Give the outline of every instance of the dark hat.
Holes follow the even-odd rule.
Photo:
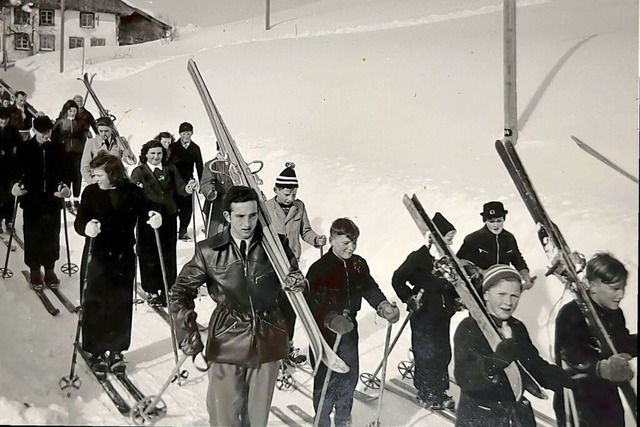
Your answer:
[[[110,117],[108,117],[104,116],[106,117],[101,117],[96,120],[96,127],[101,126],[113,127],[113,122]]]
[[[433,218],[433,222],[440,233],[443,237],[449,232],[455,230],[455,228],[440,212],[436,212]]]
[[[516,269],[508,265],[496,264],[486,270],[483,277],[482,288],[483,293],[489,289],[503,279],[511,279],[517,281],[518,283],[522,283],[522,279],[520,275]]]
[[[3,100],[5,100],[6,99],[11,101],[12,99],[12,98],[11,94],[7,91],[6,91],[4,92],[3,92],[0,99]]]
[[[40,116],[36,117],[33,121],[33,127],[37,132],[41,133],[45,133],[53,128],[53,123],[49,117],[45,115],[46,116]]]
[[[491,201],[483,204],[483,211],[481,215],[484,220],[493,219],[503,217],[505,217],[509,210],[505,210],[503,204],[498,201]]]
[[[0,106],[0,119],[7,119],[11,117],[11,111],[9,108]]]
[[[298,188],[299,184],[294,170],[295,164],[292,162],[285,162],[285,168],[276,179],[275,186],[281,188]]]
[[[193,132],[193,125],[188,122],[184,122],[180,124],[179,129],[179,133],[186,132]]]

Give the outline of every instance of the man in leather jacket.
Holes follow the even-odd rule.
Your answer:
[[[278,361],[289,354],[287,326],[277,302],[282,287],[261,243],[263,236],[258,221],[258,195],[254,190],[243,186],[233,186],[226,195],[223,202],[224,216],[229,225],[221,232],[197,244],[195,256],[183,268],[171,290],[170,311],[175,320],[177,338],[185,354],[195,356],[204,349],[195,321],[194,300],[202,283],[206,285],[217,306],[211,316],[206,349],[204,355],[209,367],[209,386],[207,396],[207,405],[211,425],[240,426],[266,426],[278,371]],[[306,283],[285,240],[283,245],[293,268],[285,280],[286,289],[300,292]]]

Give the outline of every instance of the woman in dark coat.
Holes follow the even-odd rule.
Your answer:
[[[91,363],[94,370],[105,375],[108,369],[114,372],[122,372],[126,368],[121,352],[129,348],[131,336],[133,285],[135,277],[135,255],[133,249],[135,241],[134,229],[137,221],[144,218],[151,227],[160,228],[163,219],[157,212],[149,211],[149,204],[140,188],[128,180],[125,169],[119,158],[101,151],[90,163],[95,182],[85,189],[74,225],[78,234],[94,239],[91,263],[86,265],[90,239],[86,239],[81,277],[86,277],[86,287],[81,295],[83,311],[82,349],[91,354]]]
[[[67,184],[73,191],[73,197],[65,203],[68,210],[77,210],[81,192],[82,176],[80,170],[80,165],[88,130],[88,124],[83,120],[78,119],[77,115],[79,108],[75,101],[69,99],[63,106],[60,117],[56,122],[53,129],[51,137],[53,141],[62,143],[65,147],[65,164],[67,168],[67,172],[68,180]]]
[[[131,181],[143,190],[151,205],[151,209],[160,213],[163,219],[163,224],[159,231],[168,285],[172,286],[175,281],[177,273],[176,251],[177,241],[177,209],[175,201],[175,195],[185,196],[193,192],[196,186],[193,179],[186,185],[174,165],[168,163],[168,152],[160,141],[152,140],[143,145],[140,156],[141,165],[136,167],[131,174]],[[149,304],[166,306],[166,299],[162,274],[154,232],[150,227],[145,226],[145,219],[140,219],[138,229],[138,236],[136,249],[140,264],[142,287],[147,294],[147,300]]]

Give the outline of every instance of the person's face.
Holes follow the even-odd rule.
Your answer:
[[[345,235],[337,235],[333,236],[330,236],[329,241],[332,250],[335,255],[342,259],[346,260],[351,258],[357,247],[357,239],[352,240]]]
[[[110,181],[106,172],[103,167],[93,168],[92,173],[94,183],[97,183],[100,189],[104,190],[112,188]]]
[[[83,104],[83,97],[81,96],[75,96],[73,99],[73,100],[78,106],[82,106]]]
[[[193,132],[189,131],[185,131],[180,133],[180,137],[182,141],[182,142],[186,143],[191,141],[191,138],[193,134]]]
[[[447,245],[452,245],[453,240],[456,234],[456,230],[452,230],[448,232],[443,237],[444,240]]]
[[[501,233],[504,227],[505,218],[503,217],[499,217],[501,218],[493,218],[485,220],[485,223],[487,227],[493,234],[497,235]]]
[[[20,95],[16,97],[16,101],[15,101],[18,106],[23,107],[25,106],[26,102],[26,96],[22,95]]]
[[[99,126],[98,127],[98,132],[99,136],[104,140],[102,141],[107,141],[111,136],[112,131],[110,127],[108,126],[101,125]]]
[[[619,309],[620,302],[624,298],[626,285],[626,280],[624,280],[611,284],[602,283],[601,279],[597,279],[589,282],[589,291],[592,298],[598,305],[613,310]]]
[[[10,107],[11,105],[11,100],[9,99],[3,99],[2,101],[2,105],[6,108]]]
[[[487,310],[496,317],[501,320],[506,320],[510,318],[517,307],[521,291],[521,283],[513,279],[502,279],[486,291],[483,296],[486,303]]]
[[[230,225],[230,231],[231,235],[239,239],[250,239],[253,235],[258,222],[258,209],[257,202],[253,200],[250,201],[231,203],[230,211],[224,211],[223,214],[226,220]]]
[[[164,148],[168,150],[169,149],[169,145],[172,143],[172,139],[168,137],[163,137],[159,139]]]
[[[276,195],[276,202],[282,205],[290,206],[296,198],[297,188],[280,188],[274,187],[274,191]]]
[[[74,119],[76,116],[77,112],[77,108],[73,107],[72,107],[67,110],[67,117],[71,119]]]
[[[0,118],[0,127],[4,128],[9,123],[10,119],[8,118]]]
[[[36,140],[41,143],[47,142],[50,141],[51,134],[51,130],[49,130],[43,133],[36,131],[35,132]]]
[[[163,150],[162,147],[155,147],[150,149],[149,149],[146,155],[147,160],[150,164],[155,166],[159,165],[162,161],[163,154]]]

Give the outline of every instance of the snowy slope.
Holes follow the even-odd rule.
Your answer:
[[[441,211],[458,229],[456,249],[465,235],[481,226],[479,214],[484,201],[502,200],[510,212],[505,226],[517,236],[522,251],[538,281],[535,288],[524,295],[517,313],[543,354],[549,358],[556,304],[563,293],[557,281],[543,278],[546,261],[535,236],[534,226],[493,149],[493,141],[502,135],[502,18],[500,0],[406,1],[400,3],[384,0],[278,2],[272,17],[274,28],[265,33],[260,1],[193,2],[193,8],[174,10],[202,27],[169,44],[156,42],[134,47],[88,49],[84,71],[97,74],[93,84],[103,103],[116,115],[121,133],[129,138],[135,151],[161,130],[176,132],[179,122],[190,120],[205,157],[212,157],[215,142],[208,121],[186,70],[186,60],[194,57],[224,118],[247,160],[263,159],[264,193],[271,198],[273,181],[288,160],[294,161],[301,185],[298,195],[307,205],[314,228],[326,234],[332,219],[348,215],[362,228],[358,252],[367,259],[385,294],[396,301],[389,281],[394,270],[422,241],[400,198],[405,193],[417,192],[429,212]],[[637,331],[638,187],[581,152],[569,138],[573,133],[637,176],[637,65],[638,5],[632,0],[524,0],[518,7],[518,74],[520,133],[519,151],[546,206],[571,246],[589,256],[598,250],[609,250],[622,259],[631,273],[628,294],[622,305],[630,329]],[[124,422],[79,361],[83,389],[69,400],[58,391],[57,380],[68,373],[76,317],[65,311],[53,319],[42,309],[20,275],[22,253],[18,249],[9,263],[17,277],[2,282],[6,290],[0,302],[0,320],[11,327],[0,331],[3,346],[0,370],[0,420],[9,423],[115,424]],[[83,69],[81,51],[66,52],[65,74],[58,74],[58,54],[38,55],[21,61],[3,77],[14,87],[28,91],[33,105],[55,117],[66,98],[85,91],[76,79]],[[127,355],[132,376],[147,393],[155,393],[171,370],[173,361],[167,325],[145,306],[138,307],[135,315],[133,343]],[[165,399],[170,408],[166,424],[206,424],[206,378],[190,366],[190,381],[181,387],[171,386]],[[361,311],[361,371],[373,371],[381,358],[385,327],[368,306]],[[438,425],[434,417],[386,393],[382,421],[392,425]],[[283,408],[293,402],[312,414],[310,401],[300,392],[277,392],[273,403]],[[402,337],[390,359],[389,375],[397,377],[396,364],[407,357],[409,333]],[[354,415],[357,424],[372,420],[372,409],[356,401]],[[82,241],[70,228],[71,260],[79,264]],[[63,278],[63,289],[76,301],[78,278]],[[320,254],[307,245],[301,261],[305,270]],[[193,245],[179,244],[179,264],[190,258]],[[202,321],[213,306],[204,299],[199,302]],[[211,27],[188,17],[215,16]],[[551,415],[549,403],[536,401],[535,406]],[[295,340],[302,347],[306,338],[301,330]],[[141,6],[162,15],[149,1]],[[153,0],[169,9],[172,2]]]

